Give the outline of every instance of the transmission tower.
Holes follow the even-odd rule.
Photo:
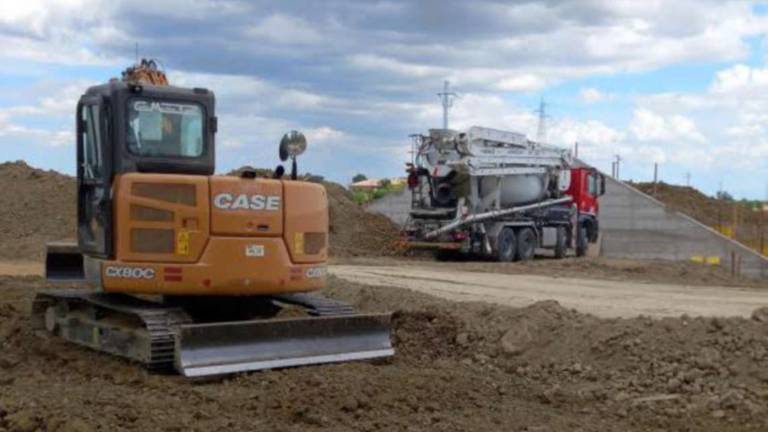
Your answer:
[[[448,129],[448,116],[449,110],[453,105],[453,103],[457,95],[455,92],[451,92],[449,88],[451,84],[446,80],[444,83],[443,92],[436,94],[441,98],[441,102],[443,107],[443,129]]]

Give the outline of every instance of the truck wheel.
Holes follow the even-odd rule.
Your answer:
[[[586,256],[588,247],[588,234],[586,226],[581,226],[579,229],[576,241],[576,257],[582,257]]]
[[[517,234],[517,256],[518,260],[523,261],[531,260],[535,256],[536,242],[537,238],[535,232],[530,228],[521,228]]]
[[[554,247],[554,255],[556,259],[561,259],[565,257],[567,252],[568,245],[567,244],[567,237],[566,230],[562,227],[558,227],[556,230],[556,243]]]
[[[514,260],[516,255],[516,239],[514,231],[510,228],[503,228],[498,235],[496,245],[495,257],[498,262],[510,262]]]

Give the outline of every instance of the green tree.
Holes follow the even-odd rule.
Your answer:
[[[365,175],[360,173],[360,174],[355,175],[352,179],[352,182],[355,183],[362,181],[364,181],[368,179]]]
[[[389,189],[391,185],[392,184],[390,179],[385,178],[380,181],[380,187],[384,189]]]

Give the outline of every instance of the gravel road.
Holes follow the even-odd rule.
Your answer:
[[[348,281],[368,285],[406,288],[455,301],[480,301],[515,307],[524,307],[541,300],[555,300],[565,307],[602,317],[632,317],[640,315],[659,317],[679,316],[685,314],[692,316],[735,316],[748,317],[754,309],[768,305],[768,290],[752,288],[727,286],[699,286],[574,278],[552,277],[547,276],[468,272],[427,266],[382,266],[336,265],[330,268],[331,274]]]

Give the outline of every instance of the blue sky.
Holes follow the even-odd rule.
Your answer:
[[[309,150],[302,158],[302,168],[345,184],[358,171],[376,177],[401,175],[409,148],[408,135],[441,125],[441,109],[436,95],[447,78],[461,95],[451,112],[451,126],[461,128],[477,125],[520,131],[535,137],[537,125],[535,110],[542,96],[548,104],[547,142],[568,147],[578,140],[582,158],[609,172],[613,155],[622,156],[622,179],[649,180],[658,162],[662,180],[682,185],[689,173],[692,185],[712,195],[720,185],[737,197],[766,198],[768,191],[768,73],[765,38],[768,27],[768,4],[698,0],[623,2],[607,0],[485,1],[287,1],[192,0],[184,1],[28,0],[0,5],[0,160],[26,159],[32,165],[72,173],[74,169],[74,106],[86,88],[116,76],[133,61],[136,42],[142,55],[159,59],[175,84],[208,87],[216,92],[220,122],[217,161],[220,172],[246,164],[269,167],[277,163],[277,142],[288,129],[302,129],[310,140]]]

